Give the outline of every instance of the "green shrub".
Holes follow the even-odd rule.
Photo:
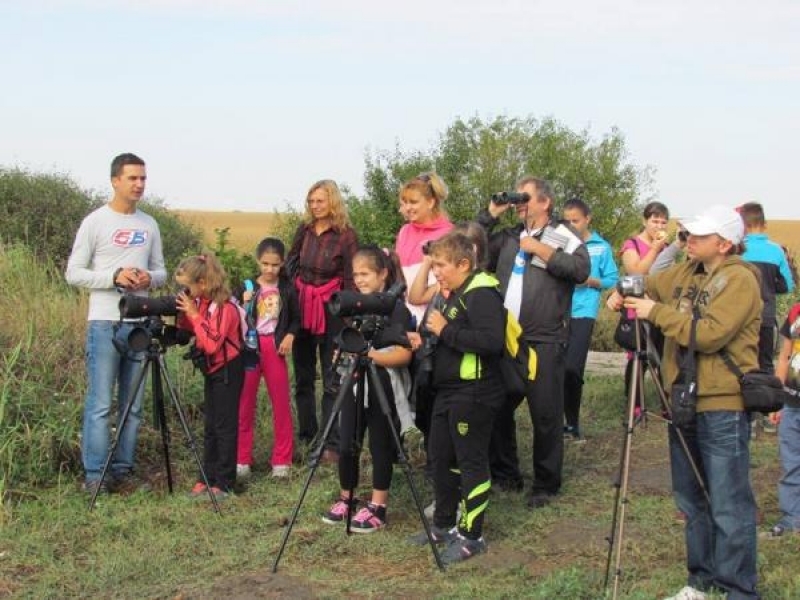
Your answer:
[[[11,243],[23,243],[29,246],[37,257],[53,261],[61,271],[65,266],[78,228],[85,215],[102,204],[102,200],[97,196],[83,191],[68,176],[57,174],[36,174],[17,169],[0,169],[0,242]]]

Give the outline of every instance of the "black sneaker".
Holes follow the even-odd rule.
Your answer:
[[[431,534],[434,544],[447,544],[458,536],[456,528],[447,529],[440,528],[434,525],[430,525]],[[422,532],[409,536],[408,540],[410,544],[421,546],[429,544],[429,539],[424,529]]]
[[[143,492],[147,493],[152,491],[152,487],[150,483],[144,480],[131,471],[126,473],[114,476],[110,483],[109,488],[112,493],[127,495],[137,492]]]
[[[455,539],[451,540],[441,555],[442,562],[446,565],[448,565],[466,560],[476,555],[487,551],[487,545],[483,537],[476,540],[472,540],[464,537],[457,533]]]
[[[109,496],[109,488],[105,481],[98,480],[85,481],[82,486],[82,490],[91,497],[94,493],[97,488],[97,496]]]

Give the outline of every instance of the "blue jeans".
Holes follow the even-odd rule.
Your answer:
[[[88,385],[84,408],[82,440],[82,455],[87,482],[99,479],[110,448],[110,436],[109,419],[115,387],[118,406],[117,417],[119,421],[144,363],[144,353],[138,353],[131,358],[125,357],[117,351],[112,342],[114,335],[114,321],[90,321],[88,325],[85,350],[85,357]],[[135,447],[142,414],[142,404],[144,385],[141,385],[134,400],[110,467],[112,477],[117,477],[131,471],[134,465]],[[118,335],[126,337],[132,328],[132,324],[123,324]]]
[[[705,590],[715,587],[726,591],[730,600],[759,597],[756,591],[756,507],[749,476],[749,420],[746,413],[735,411],[714,411],[698,413],[695,425],[682,430],[689,451],[709,494],[710,505],[703,493],[674,427],[669,427],[670,449],[673,489],[678,508],[686,515],[685,536],[687,556],[688,584],[698,589]]]
[[[782,411],[778,434],[779,438],[779,449],[782,472],[782,476],[778,485],[778,496],[780,508],[783,514],[780,524],[789,530],[800,530],[800,408],[785,406]]]

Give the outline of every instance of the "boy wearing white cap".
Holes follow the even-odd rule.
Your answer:
[[[708,500],[698,483],[690,461],[680,443],[675,427],[670,425],[669,432],[673,490],[678,507],[686,516],[685,535],[687,550],[688,585],[672,598],[679,600],[705,599],[708,590],[722,590],[729,599],[759,598],[756,588],[756,507],[749,476],[749,418],[745,411],[738,378],[727,368],[720,354],[723,349],[743,373],[758,368],[758,340],[762,307],[757,270],[738,256],[744,235],[744,226],[740,216],[733,208],[712,206],[696,217],[681,223],[689,233],[686,249],[689,260],[649,277],[646,282],[646,296],[642,298],[624,297],[615,292],[608,300],[609,307],[616,310],[623,306],[635,310],[638,317],[652,322],[662,330],[666,339],[662,366],[665,384],[669,388],[678,376],[680,351],[688,347],[694,308],[698,314],[696,330],[697,396],[696,419],[681,430],[693,460],[706,484]]]

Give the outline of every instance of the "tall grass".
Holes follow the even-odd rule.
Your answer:
[[[0,469],[3,496],[6,500],[16,485],[34,486],[53,479],[60,470],[74,466],[77,456],[79,417],[84,380],[83,373],[83,342],[86,308],[84,296],[76,293],[67,286],[58,270],[51,264],[42,265],[25,246],[14,245],[0,249],[0,314],[4,315],[0,339],[3,359],[0,368],[2,379],[0,402]]]

